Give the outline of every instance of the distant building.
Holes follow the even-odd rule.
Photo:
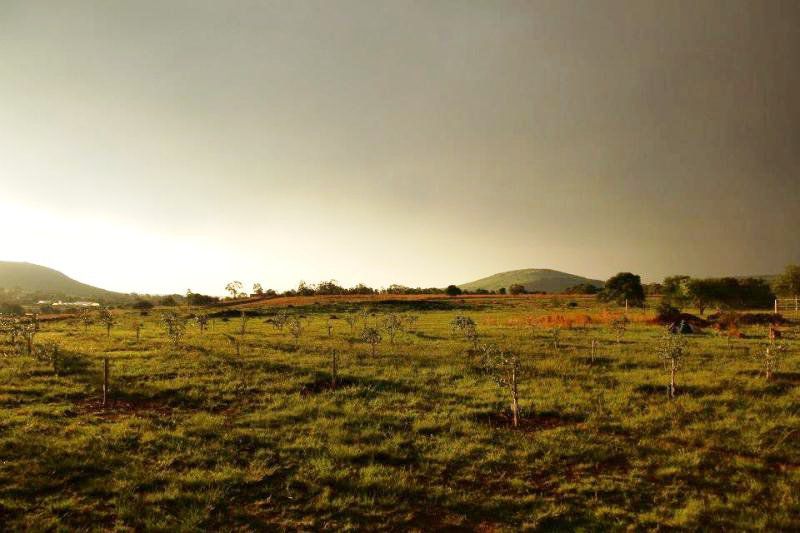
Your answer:
[[[65,302],[59,301],[52,304],[53,307],[82,307],[86,308],[91,307],[100,307],[100,304],[96,302],[79,301],[73,302]]]

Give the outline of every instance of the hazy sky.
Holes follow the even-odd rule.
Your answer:
[[[651,281],[673,273],[709,275],[777,272],[800,255],[800,2],[794,1],[394,1],[61,1],[0,1],[0,223],[4,229],[0,259],[31,261],[56,268],[82,281],[120,291],[220,293],[231,278],[279,289],[333,277],[344,284],[444,286],[515,268],[546,267],[599,278],[628,269]]]

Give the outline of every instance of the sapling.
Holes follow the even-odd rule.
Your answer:
[[[242,309],[240,316],[240,329],[239,333],[241,338],[243,338],[246,332],[246,325],[249,319],[249,318],[245,311],[243,310]]]
[[[358,315],[354,313],[350,312],[344,315],[344,319],[350,328],[351,334],[352,336],[355,332],[355,327],[357,323],[358,319]]]
[[[286,310],[282,309],[276,313],[272,320],[273,327],[277,330],[282,332],[287,323],[288,319],[288,315]]]
[[[665,369],[669,372],[670,380],[668,390],[668,397],[671,399],[675,397],[676,391],[676,384],[675,379],[676,373],[680,366],[688,348],[688,342],[686,338],[683,334],[670,332],[668,328],[661,340],[659,348],[659,356],[664,363]],[[682,320],[681,325],[684,325]]]
[[[326,324],[327,331],[327,335],[329,338],[332,337],[333,328],[333,324],[331,318],[328,318]]]
[[[777,343],[773,340],[764,346],[756,355],[761,361],[764,370],[765,378],[768,381],[772,380],[774,372],[777,370],[781,358],[785,355],[788,350],[787,344]]]
[[[451,322],[451,328],[454,334],[461,334],[466,340],[472,344],[473,349],[477,349],[479,338],[476,324],[470,317],[462,316],[456,316]]]
[[[482,348],[483,353],[482,355],[485,368],[490,373],[497,384],[509,392],[511,401],[512,423],[514,427],[518,427],[520,418],[519,409],[519,384],[522,372],[522,368],[518,355],[510,352],[495,345],[487,345]]]
[[[113,315],[108,308],[104,308],[99,311],[98,317],[100,322],[106,327],[107,333],[107,337],[110,337],[110,333],[112,328],[116,323]]]
[[[552,344],[554,351],[558,352],[560,348],[560,338],[561,330],[559,326],[554,326],[551,330],[551,336]]]
[[[623,317],[612,321],[611,326],[614,331],[616,339],[617,344],[621,344],[623,338],[627,330],[627,325],[629,321],[627,317]]]
[[[241,355],[240,347],[241,345],[241,341],[240,337],[228,334],[224,334],[226,339],[234,348],[237,356]]]
[[[398,314],[391,313],[384,318],[383,323],[383,328],[389,336],[390,342],[393,346],[394,344],[396,335],[404,330],[404,324],[402,319]]]
[[[143,325],[140,321],[136,320],[134,320],[132,324],[132,327],[135,333],[136,337],[136,342],[139,343],[140,339],[140,333],[143,326]]]
[[[295,340],[295,344],[299,346],[299,341],[304,329],[304,325],[299,317],[292,315],[287,320],[289,332]]]
[[[382,341],[382,337],[378,329],[373,327],[366,327],[363,331],[361,337],[364,342],[370,344],[371,348],[371,353],[373,357],[376,355],[376,346]]]
[[[54,374],[58,376],[61,365],[60,346],[54,342],[47,342],[40,345],[35,345],[34,354],[37,360],[52,364]]]
[[[173,312],[165,312],[161,317],[161,323],[164,328],[174,347],[177,348],[180,344],[180,342],[185,332],[186,322],[184,319]]]
[[[88,332],[88,328],[93,322],[92,316],[88,309],[80,309],[78,316],[79,321],[83,324],[84,328],[84,332]]]
[[[208,314],[202,313],[195,316],[195,321],[199,328],[201,335],[205,332],[209,319]]]

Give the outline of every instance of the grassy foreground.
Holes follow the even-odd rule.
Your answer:
[[[42,324],[36,343],[58,342],[62,359],[57,376],[49,363],[14,353],[6,338],[0,340],[0,489],[0,529],[237,530],[282,529],[461,530],[753,529],[800,530],[800,327],[782,328],[789,349],[771,382],[765,379],[755,355],[766,342],[763,326],[743,329],[749,338],[729,341],[709,331],[690,336],[689,353],[677,375],[677,399],[666,398],[668,376],[656,352],[663,330],[636,315],[618,344],[607,309],[556,309],[544,299],[488,299],[436,303],[334,304],[290,308],[305,326],[298,339],[270,323],[273,307],[248,320],[239,357],[226,334],[238,338],[239,318],[212,320],[204,334],[191,324],[177,349],[158,322],[159,310],[147,317],[121,312],[109,338],[101,324],[85,326],[68,320]],[[497,343],[521,355],[524,378],[520,385],[522,427],[510,428],[509,396],[465,354],[471,344],[451,332],[450,321],[459,314],[476,321],[481,343]],[[379,323],[388,312],[419,318],[391,343],[385,331],[375,357],[359,338],[363,319],[351,330],[344,313],[368,309],[367,324]],[[101,406],[102,358],[111,361],[111,404]],[[332,349],[340,354],[338,388],[330,389]],[[139,343],[130,325],[134,320],[144,321]],[[592,339],[600,343],[594,360],[589,356]],[[552,325],[560,325],[557,348]]]

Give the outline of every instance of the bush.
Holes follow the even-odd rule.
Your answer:
[[[457,296],[461,294],[462,294],[462,290],[458,287],[454,285],[448,285],[446,289],[445,288],[445,293],[449,296]]]
[[[524,286],[520,284],[512,284],[509,288],[509,292],[513,295],[524,294],[527,292]]]

